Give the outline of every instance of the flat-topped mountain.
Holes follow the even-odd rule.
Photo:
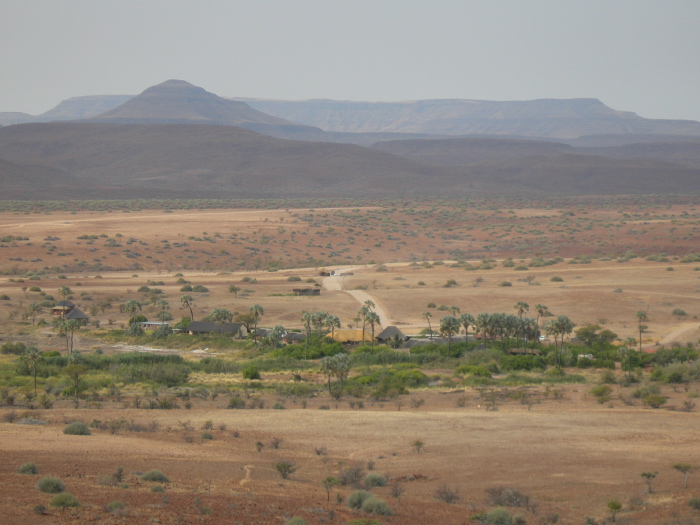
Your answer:
[[[661,120],[645,119],[633,113],[614,110],[596,99],[549,99],[505,102],[473,100],[424,100],[404,102],[360,102],[325,100],[287,101],[278,100],[238,99],[244,101],[252,107],[268,114],[334,132],[367,133],[381,132],[404,133],[420,133],[436,135],[488,135],[557,138],[574,138],[586,135],[615,134],[671,134],[700,135],[700,122],[680,120]]]

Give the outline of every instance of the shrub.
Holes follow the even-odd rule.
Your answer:
[[[89,428],[85,423],[81,422],[73,422],[68,425],[64,428],[63,433],[67,435],[85,435],[87,436],[92,434]]]
[[[357,509],[361,509],[363,505],[369,498],[373,497],[371,493],[365,490],[354,490],[348,497],[346,501],[346,505],[350,508]]]
[[[63,493],[55,496],[51,499],[49,505],[52,507],[61,508],[76,507],[80,507],[81,505],[79,501],[76,497],[69,493]]]
[[[361,507],[363,511],[371,514],[384,515],[382,516],[392,515],[393,513],[391,509],[386,502],[374,496],[371,496],[365,500]]]
[[[212,440],[214,439],[213,435],[209,432],[205,432],[201,435],[201,439],[204,440]]]
[[[338,476],[340,483],[344,486],[349,485],[353,487],[357,487],[361,486],[363,480],[365,475],[364,469],[362,465],[356,464],[340,470]]]
[[[700,510],[700,498],[691,498],[688,503],[688,505],[692,508],[696,510]]]
[[[679,308],[675,308],[672,312],[672,315],[679,316],[686,316],[687,314],[683,309]]]
[[[294,516],[285,523],[285,525],[307,525],[307,521],[302,518],[298,516]]]
[[[498,284],[499,287],[511,287],[512,285],[513,284],[509,281],[505,280]]]
[[[276,469],[280,474],[283,479],[287,479],[299,468],[294,464],[287,461],[281,461],[283,462],[278,462],[275,466]]]
[[[250,365],[245,368],[241,372],[244,379],[253,380],[257,380],[261,378],[260,374],[257,368],[253,365]]]
[[[230,396],[227,408],[232,409],[241,409],[245,408],[246,404],[245,400],[240,397],[241,396],[236,395],[231,397]]]
[[[529,507],[529,497],[515,489],[500,487],[496,487],[485,490],[489,499],[491,504],[496,506],[515,507]]]
[[[106,512],[111,513],[122,509],[126,506],[123,502],[119,501],[113,501],[109,503],[105,506],[105,508]]]
[[[39,470],[37,466],[33,463],[25,463],[18,468],[17,471],[19,474],[23,474],[34,475],[39,474]]]
[[[659,407],[667,402],[667,398],[665,396],[657,394],[647,394],[643,400],[644,404],[648,405],[655,409]]]
[[[48,476],[43,478],[38,481],[36,487],[39,491],[52,494],[57,494],[62,492],[65,490],[65,486],[63,482],[57,478]]]
[[[156,485],[150,488],[151,492],[156,493],[164,493],[166,488],[161,485]]]
[[[610,400],[610,395],[612,391],[611,387],[605,384],[601,384],[591,389],[591,393],[596,397],[597,401],[601,404],[603,404]]]
[[[549,280],[552,282],[563,282],[563,278],[562,278],[558,276],[554,276]]]
[[[494,508],[486,514],[487,523],[490,525],[513,525],[513,519],[509,512],[502,508]]]
[[[435,498],[446,503],[453,504],[460,500],[457,490],[451,488],[446,485],[443,485],[437,489],[435,493]]]
[[[387,482],[386,478],[380,474],[375,472],[367,474],[364,480],[365,486],[369,488],[382,487],[386,486]]]
[[[169,479],[160,471],[156,469],[152,469],[142,475],[141,479],[145,481],[151,481],[155,482],[168,483]]]

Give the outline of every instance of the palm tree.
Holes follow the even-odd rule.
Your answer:
[[[442,335],[447,335],[448,339],[448,356],[451,355],[450,351],[452,339],[453,334],[458,333],[461,327],[461,323],[456,317],[452,316],[444,316],[440,321],[440,331]]]
[[[325,311],[316,311],[312,316],[312,323],[317,333],[320,335],[324,326],[325,326],[328,315]]]
[[[473,325],[475,321],[474,317],[468,313],[462,313],[459,318],[460,324],[464,327],[465,333],[465,341],[469,340],[468,339],[468,330],[469,326]]]
[[[557,369],[561,370],[562,365],[561,360],[562,355],[564,338],[573,331],[574,323],[566,316],[560,315],[554,320],[549,321],[545,327],[546,334],[553,336],[555,341],[556,363]]]
[[[334,332],[335,328],[341,328],[341,324],[339,319],[337,316],[333,315],[327,315],[326,317],[326,321],[325,325],[326,327],[331,329],[331,338],[335,339],[334,338]]]
[[[366,316],[366,322],[370,324],[371,328],[372,337],[371,344],[373,350],[374,344],[375,324],[379,325],[381,321],[377,313],[370,311]],[[363,343],[364,341],[364,330],[363,332]]]
[[[365,330],[367,319],[367,317],[371,311],[371,310],[366,304],[361,307],[360,308],[358,312],[358,317],[363,320],[362,321],[362,341],[364,341],[365,334]]]
[[[229,292],[234,294],[234,297],[237,297],[237,294],[240,290],[240,288],[235,285],[231,284],[228,289]]]
[[[648,321],[647,311],[638,311],[635,315],[638,321],[639,337],[639,353],[642,354],[642,335],[643,331],[648,327],[642,323]]]
[[[42,309],[42,308],[40,304],[35,302],[28,305],[26,309],[27,310],[27,314],[32,317],[32,326],[36,325],[35,324],[35,320],[37,313],[39,313]]]
[[[59,287],[58,292],[58,293],[63,299],[64,300],[70,295],[72,295],[72,291],[69,287],[64,285],[64,286]]]
[[[59,334],[66,336],[67,351],[69,354],[73,354],[74,342],[74,336],[75,332],[81,328],[81,324],[79,320],[74,319],[62,320],[58,325]]]
[[[36,378],[37,374],[37,364],[41,361],[43,361],[43,354],[38,348],[34,346],[29,346],[25,351],[20,358],[22,362],[24,362],[31,368],[34,381],[34,392],[35,398],[37,393],[37,382]]]
[[[449,309],[449,310],[454,317],[457,317],[457,313],[458,315],[461,311],[459,307],[455,306],[451,306]]]
[[[163,299],[158,299],[155,304],[155,306],[161,310],[160,319],[161,317],[161,322],[165,322],[166,313],[169,308],[169,304],[167,300]]]
[[[421,315],[428,321],[429,327],[429,334],[431,342],[433,338],[433,334],[431,325],[430,320],[432,316],[433,315],[429,312],[425,312]]]
[[[194,321],[193,311],[192,304],[194,301],[193,297],[188,295],[185,295],[180,298],[181,303],[189,309],[191,314],[191,321]]]
[[[217,308],[212,311],[207,317],[207,319],[215,323],[218,327],[220,334],[223,330],[223,325],[228,322],[232,322],[232,314],[229,310],[225,309],[221,309]]]
[[[539,318],[550,314],[550,313],[547,306],[540,304],[536,304],[534,308],[537,313],[536,321],[538,328],[539,326]]]
[[[306,360],[308,357],[309,342],[311,331],[311,327],[313,320],[313,314],[306,311],[302,311],[301,321],[306,328],[307,332],[306,342],[305,357]]]
[[[139,311],[142,311],[143,306],[138,300],[131,300],[127,301],[123,307],[124,312],[130,315],[129,324],[132,324],[134,319]]]
[[[264,311],[262,306],[256,304],[250,307],[249,311],[254,317],[254,341],[257,346],[257,328],[258,320],[264,315]]]

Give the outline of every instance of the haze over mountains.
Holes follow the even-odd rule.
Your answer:
[[[459,197],[477,193],[547,193],[576,194],[694,192],[700,190],[700,123],[691,121],[649,120],[631,113],[616,111],[593,99],[494,102],[459,100],[376,103],[325,101],[296,102],[226,99],[183,81],[173,80],[149,88],[137,96],[76,97],[37,117],[19,114],[0,113],[0,122],[17,123],[0,128],[0,173],[4,186],[1,198],[51,198],[196,197],[427,196],[432,195]]]

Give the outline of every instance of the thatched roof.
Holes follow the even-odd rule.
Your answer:
[[[218,324],[214,322],[202,321],[194,321],[188,326],[187,331],[194,333],[229,333],[236,334],[242,332],[243,325],[240,323],[226,323]]]
[[[397,338],[402,341],[410,339],[399,329],[395,326],[387,326],[380,334],[376,335],[376,339],[382,342],[391,340]]]
[[[89,316],[76,307],[69,312],[65,314],[65,319],[89,320]]]

